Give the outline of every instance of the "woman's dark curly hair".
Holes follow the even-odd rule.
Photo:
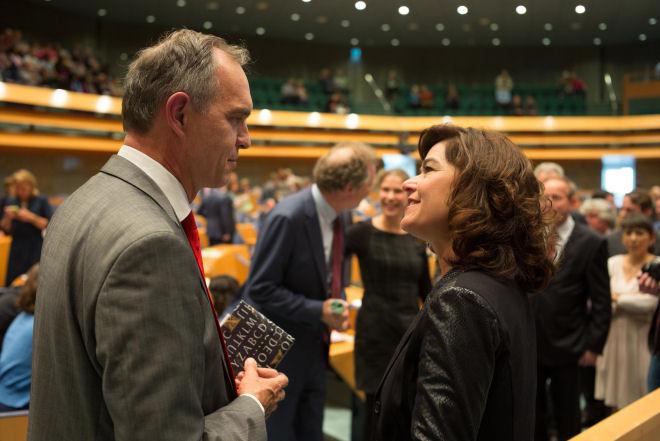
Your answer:
[[[449,262],[455,267],[478,268],[495,277],[515,279],[521,288],[528,292],[540,291],[546,287],[554,272],[554,266],[548,252],[550,228],[552,218],[544,197],[541,183],[534,176],[531,163],[518,147],[502,134],[494,131],[464,128],[448,124],[432,126],[421,133],[418,149],[423,160],[431,148],[440,142],[445,142],[445,159],[457,170],[448,204],[448,225],[454,255]]]

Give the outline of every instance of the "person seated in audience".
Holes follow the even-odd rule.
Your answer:
[[[431,283],[425,245],[401,229],[400,223],[407,205],[407,196],[402,186],[409,177],[403,170],[394,169],[380,172],[375,180],[379,195],[381,213],[373,218],[348,226],[346,233],[346,254],[356,254],[359,262],[364,294],[357,318],[355,342],[355,364],[356,386],[366,394],[366,420],[364,425],[363,440],[370,441],[376,390],[396,347],[395,343],[401,339],[419,311],[419,305],[430,291]]]
[[[536,101],[532,95],[528,95],[525,100],[525,114],[531,116],[538,115],[538,109]]]
[[[511,115],[517,116],[521,116],[525,115],[525,109],[523,106],[523,104],[521,96],[517,94],[515,94],[512,98],[510,106],[510,111]]]
[[[647,346],[647,338],[653,315],[658,303],[658,297],[640,292],[637,278],[643,265],[653,260],[657,257],[649,251],[655,243],[655,234],[650,219],[639,213],[632,213],[623,219],[621,226],[623,233],[623,244],[627,253],[609,257],[608,264],[613,313],[609,334],[602,354],[598,359],[597,365],[595,397],[604,400],[606,405],[619,410],[642,397],[647,392],[647,377],[650,355]]]
[[[427,85],[422,85],[419,91],[420,107],[427,109],[430,109],[434,107],[434,95]]]
[[[15,318],[5,333],[0,354],[0,411],[11,411],[27,409],[30,400],[32,345],[35,300],[38,286],[39,266],[35,265],[27,272],[27,280],[20,290],[20,294],[17,300],[17,307],[21,311]]]
[[[385,97],[389,103],[393,102],[396,97],[398,93],[400,88],[400,84],[397,70],[393,69],[389,69],[387,77],[385,91]]]
[[[234,277],[227,275],[220,275],[222,276],[213,277],[209,283],[209,291],[213,297],[215,310],[216,310],[219,319],[222,319],[225,313],[231,311],[225,311],[234,303],[240,287],[238,282]]]
[[[295,89],[299,102],[299,104],[307,104],[309,100],[309,96],[303,80],[296,80],[295,83]]]
[[[342,69],[338,69],[335,73],[333,79],[333,90],[342,94],[347,95],[350,93],[349,87],[349,83],[348,78]]]
[[[559,95],[562,97],[571,95],[573,92],[571,72],[567,70],[563,70],[557,82],[559,90]]]
[[[445,108],[453,110],[457,110],[459,108],[460,98],[458,90],[455,84],[449,84],[446,95],[445,100]]]
[[[584,97],[586,93],[587,86],[585,81],[581,77],[577,76],[579,75],[574,71],[570,73],[571,87],[571,91],[572,95]]]
[[[39,193],[36,177],[28,170],[22,169],[14,173],[16,196],[7,201],[4,210],[4,216],[1,221],[2,229],[8,232],[12,237],[5,285],[9,285],[18,276],[24,273],[33,265],[39,261],[43,239],[42,232],[46,227],[53,214],[53,209],[45,196]]]
[[[339,92],[334,92],[331,96],[326,106],[326,112],[340,114],[347,114],[350,110],[346,101],[345,97]]]
[[[320,72],[318,81],[321,89],[324,94],[329,95],[334,92],[334,82],[332,72],[329,68],[323,68]]]
[[[295,81],[293,78],[289,78],[281,87],[281,94],[280,103],[285,104],[297,104],[301,101],[297,92]]]
[[[408,106],[413,109],[417,109],[420,108],[421,104],[420,89],[419,85],[415,84],[413,85],[412,85],[409,92],[408,101]]]
[[[508,110],[511,104],[512,96],[511,92],[514,84],[512,79],[507,70],[502,70],[499,75],[495,79],[495,98],[496,102],[502,110]]]
[[[548,233],[550,220],[540,184],[533,174],[531,165],[518,146],[498,132],[444,125],[425,129],[420,136],[419,153],[423,161],[420,175],[404,182],[408,203],[400,225],[404,230],[428,243],[439,259],[441,278],[426,299],[424,306],[397,349],[376,393],[374,440],[451,440],[528,441],[533,438],[537,356],[535,349],[534,318],[527,294],[545,288],[553,273],[553,265],[549,255]]]
[[[17,286],[13,286],[9,287],[0,287],[0,351],[1,349],[4,336],[10,324],[18,314],[20,312],[16,304],[20,294],[21,287]]]

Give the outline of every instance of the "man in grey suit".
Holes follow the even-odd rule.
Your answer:
[[[28,438],[33,441],[150,440],[266,440],[265,419],[283,397],[288,378],[272,369],[258,369],[253,359],[246,362],[244,374],[234,380],[204,282],[196,228],[188,205],[202,187],[222,186],[225,174],[236,166],[239,148],[247,148],[250,143],[246,120],[252,109],[248,83],[242,68],[248,57],[246,49],[229,45],[218,37],[182,30],[171,33],[156,45],[140,52],[127,73],[122,111],[126,133],[125,144],[100,171],[65,201],[49,226],[41,260],[42,272],[35,322],[32,389]]]

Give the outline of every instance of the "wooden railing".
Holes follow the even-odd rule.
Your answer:
[[[255,110],[248,120],[253,146],[241,155],[256,158],[292,158],[313,159],[322,155],[336,142],[349,140],[366,142],[376,146],[379,154],[397,153],[402,149],[414,150],[420,131],[430,125],[450,121],[459,125],[495,129],[506,133],[533,159],[597,159],[606,154],[627,154],[642,158],[660,158],[660,117],[656,115],[633,116],[535,117],[412,117],[361,115],[344,115],[298,112],[261,110]],[[123,137],[123,131],[120,119],[121,99],[3,83],[0,84],[0,130],[0,148],[113,153],[117,151]]]

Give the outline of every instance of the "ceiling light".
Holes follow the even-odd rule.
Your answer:
[[[435,25],[435,29],[438,31],[443,31],[445,29],[445,25],[442,23],[438,23]]]
[[[342,20],[341,22],[341,26],[345,28],[349,27],[350,25],[350,21],[348,20]]]
[[[292,13],[290,17],[292,21],[296,21],[296,22],[300,20],[300,15],[297,13]]]
[[[492,40],[492,44],[495,46],[499,46],[500,44],[501,43],[499,38],[493,38]]]
[[[647,38],[646,34],[642,33],[641,35],[640,33],[638,37],[641,42],[642,40],[642,42],[647,40]]]
[[[651,19],[650,17],[648,21],[650,26],[651,25],[653,26],[657,24],[657,19],[653,17],[651,17]]]
[[[357,38],[351,38],[350,43],[352,46],[356,46],[359,45],[359,39]]]
[[[451,43],[449,38],[443,38],[441,42],[443,46],[449,46],[450,44]]]
[[[468,9],[466,6],[462,5],[460,6],[458,6],[457,10],[458,14],[463,15],[467,14],[469,10]]]
[[[404,16],[409,14],[410,10],[409,7],[404,5],[405,6],[400,6],[398,9],[399,14]]]
[[[306,40],[310,41],[314,39],[314,34],[312,33],[306,33],[304,37],[305,37]]]
[[[128,60],[128,54],[124,52],[122,53],[121,53],[119,57],[120,59],[120,60],[124,61]]]
[[[586,9],[585,6],[581,5],[577,5],[575,8],[575,12],[578,14],[582,14],[585,13]]]
[[[605,31],[607,28],[607,24],[605,23],[600,23],[598,26],[598,27],[601,31]]]
[[[397,47],[395,46],[399,46],[400,42],[398,39],[394,38],[395,39],[392,39],[390,43],[392,44],[390,45]]]
[[[203,28],[207,30],[209,30],[213,27],[213,23],[210,21],[205,21],[203,24]]]
[[[490,30],[492,31],[496,31],[500,28],[499,27],[497,23],[491,23],[490,26]]]
[[[256,34],[262,36],[260,35],[264,35],[266,32],[265,28],[261,27],[258,27],[256,30]]]
[[[154,23],[156,19],[155,16],[151,15],[148,15],[146,18],[147,23]]]
[[[359,1],[357,1],[354,6],[358,10],[364,10],[366,7],[367,6],[365,2],[361,0]]]
[[[242,6],[238,6],[235,11],[237,14],[241,15],[245,13],[246,12],[246,8]]]
[[[542,39],[542,44],[545,46],[549,46],[551,43],[551,39],[546,37]]]
[[[544,29],[547,31],[552,31],[553,29],[553,25],[550,23],[545,23],[544,25]]]
[[[516,13],[520,15],[524,15],[527,11],[527,8],[523,5],[518,5],[515,9]]]
[[[391,28],[389,24],[384,24],[382,25],[381,26],[381,30],[384,32],[388,32]]]
[[[601,38],[596,37],[593,41],[594,45],[598,46],[602,44],[602,42]]]
[[[312,0],[302,0],[303,2],[308,3]]]
[[[186,0],[177,0],[176,5],[179,7],[185,7],[186,5]]]

